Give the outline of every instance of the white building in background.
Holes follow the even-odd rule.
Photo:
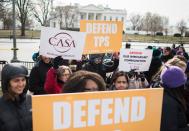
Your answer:
[[[103,7],[102,5],[97,6],[92,4],[86,6],[82,6],[78,4],[75,4],[75,5],[71,7],[75,7],[72,10],[72,14],[70,18],[69,16],[69,20],[72,22],[66,27],[73,28],[80,28],[80,20],[97,20],[114,21],[122,21],[123,23],[123,29],[125,32],[126,26],[125,28],[127,14],[126,10],[111,9],[107,7]],[[59,13],[56,11],[56,7],[55,6],[53,13],[52,11],[51,16],[50,25],[51,27],[60,28],[61,23],[63,23],[63,27],[61,28],[65,28],[65,17],[63,14],[62,19],[61,21],[60,16],[55,18],[55,16]],[[72,20],[72,21],[70,20],[71,18]]]
[[[0,29],[3,29],[3,23],[4,22],[0,21]]]

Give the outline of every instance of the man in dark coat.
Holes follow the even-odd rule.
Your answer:
[[[29,80],[29,91],[30,91],[36,95],[42,94],[46,94],[44,89],[44,85],[46,77],[46,74],[51,67],[52,67],[51,60],[50,58],[44,56],[40,56],[40,60],[37,63],[32,69],[30,73]]]

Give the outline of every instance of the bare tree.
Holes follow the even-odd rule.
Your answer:
[[[150,32],[151,26],[151,20],[152,14],[149,12],[148,11],[145,15],[143,21],[144,25],[143,29],[147,32],[148,35],[149,30]]]
[[[155,37],[155,33],[158,31],[162,31],[163,29],[162,24],[162,20],[161,16],[160,16],[157,14],[153,14],[152,18],[151,16],[150,24],[151,22],[150,26],[150,28],[151,26],[150,31],[154,33],[153,34]]]
[[[177,23],[177,27],[180,32],[181,36],[183,36],[183,34],[186,30],[187,26],[186,28],[186,22],[183,20],[182,20]]]
[[[63,14],[64,10],[63,6],[57,6],[55,9],[55,13],[54,11],[52,15],[54,15],[54,20],[55,18],[58,19],[58,22],[61,30],[63,27],[63,20],[64,12]]]
[[[168,33],[168,29],[169,23],[169,18],[164,16],[162,18],[162,26],[164,31],[167,37]]]
[[[18,15],[19,20],[21,24],[21,36],[25,36],[25,32],[26,22],[28,18],[29,12],[30,12],[29,7],[31,5],[31,1],[29,0],[16,0],[17,9]]]
[[[142,26],[144,31],[145,30],[147,33],[147,35],[149,31],[155,35],[157,31],[158,32],[159,30],[159,32],[163,32],[163,31],[167,32],[166,35],[168,32],[169,19],[167,17],[158,15],[159,14],[153,14],[149,12],[147,12],[143,18],[141,20]]]
[[[0,2],[0,19],[1,19],[4,13],[4,7],[3,2]]]
[[[130,20],[132,24],[132,29],[135,30],[136,30],[139,25],[141,21],[141,15],[137,14],[132,14],[130,18]]]
[[[141,18],[138,24],[136,29],[138,30],[136,31],[140,31],[143,30],[144,26],[144,17],[141,17]]]
[[[9,3],[5,2],[7,3],[1,2],[0,5],[0,20],[2,20],[3,24],[3,29],[11,29],[12,25],[12,13],[11,6],[11,2],[7,2]]]
[[[32,2],[31,7],[32,12],[34,16],[37,20],[42,26],[47,26],[49,23],[49,19],[51,8],[52,1],[50,0],[36,0]]]
[[[54,19],[57,19],[60,25],[60,28],[66,28],[64,29],[72,28],[74,27],[73,23],[76,22],[77,22],[77,20],[76,16],[78,12],[78,8],[75,6],[68,5],[66,6],[58,6],[55,8],[55,12],[53,12],[54,16],[55,16]]]

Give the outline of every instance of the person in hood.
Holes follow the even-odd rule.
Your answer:
[[[162,110],[161,123],[161,130],[159,131],[189,131],[189,127],[187,124],[187,116],[186,118],[187,106],[186,100],[184,97],[184,86],[186,82],[187,79],[185,74],[183,70],[180,68],[176,66],[165,66],[162,71],[160,76],[162,85],[164,89],[163,100]]]
[[[27,95],[26,96],[27,88],[27,80],[28,70],[24,66],[16,64],[7,64],[3,67],[2,72],[2,76],[1,87],[3,92],[3,96],[0,99],[0,131],[32,131],[32,123],[31,104],[31,96]]]

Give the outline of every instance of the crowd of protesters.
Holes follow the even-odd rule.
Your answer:
[[[59,56],[53,59],[40,55],[37,60],[36,64],[28,75],[27,69],[23,65],[9,64],[5,65],[2,71],[2,85],[3,95],[0,100],[0,131],[32,131],[31,104],[31,98],[29,94],[35,95],[82,92],[114,90],[121,90],[157,88],[164,88],[161,122],[161,131],[189,131],[189,61],[188,63],[189,57],[183,46],[159,48],[148,46],[146,50],[153,50],[153,55],[149,70],[145,72],[135,72],[135,70],[131,70],[130,72],[119,71],[118,67],[119,63],[119,53],[105,54],[99,54],[83,55],[81,61],[72,61],[66,60]],[[108,55],[110,56],[110,60],[105,62],[104,58]],[[131,47],[127,45],[127,49]]]

